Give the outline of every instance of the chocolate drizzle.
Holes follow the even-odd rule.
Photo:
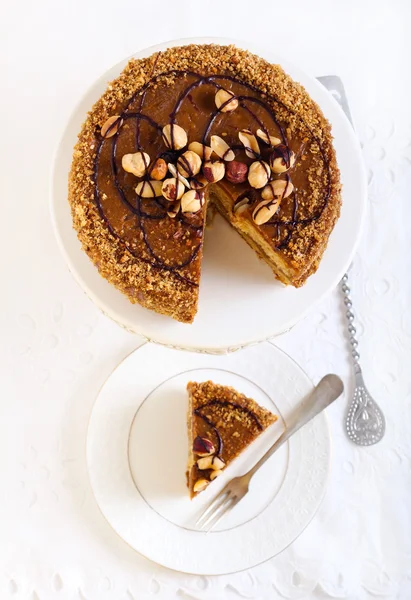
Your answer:
[[[205,415],[201,411],[205,408],[217,405],[219,406],[230,407],[243,412],[247,414],[254,422],[259,430],[263,431],[264,428],[257,417],[254,412],[247,408],[239,404],[230,401],[214,399],[200,406],[194,410],[194,414],[200,418],[210,426],[216,435],[218,443],[217,452],[216,451],[217,456],[221,456],[222,451],[223,447],[223,443],[221,435],[218,430],[215,423],[214,423]]]
[[[94,161],[93,176],[96,206],[101,217],[114,237],[122,242],[125,248],[132,256],[150,264],[153,268],[161,268],[172,272],[181,280],[193,286],[199,285],[190,279],[189,274],[179,272],[188,268],[200,251],[202,242],[201,237],[202,226],[192,222],[183,215],[178,215],[175,221],[183,224],[199,241],[184,260],[169,265],[152,249],[145,221],[161,220],[167,218],[167,209],[158,198],[144,199],[137,195],[135,203],[130,202],[118,179],[118,163],[117,150],[123,124],[128,120],[135,120],[136,124],[135,146],[137,150],[142,150],[141,137],[141,124],[143,120],[162,137],[162,126],[143,112],[147,93],[151,86],[157,83],[161,77],[173,76],[194,77],[194,81],[188,84],[178,98],[174,107],[170,114],[170,122],[174,125],[178,114],[186,99],[198,110],[191,93],[196,88],[205,84],[211,85],[218,89],[222,87],[221,82],[231,82],[241,85],[254,92],[261,93],[257,88],[235,77],[225,74],[204,76],[190,71],[173,70],[153,75],[159,55],[154,60],[151,79],[133,94],[119,118],[121,125],[112,137],[104,138],[97,132],[98,142]],[[328,203],[331,191],[331,178],[329,162],[326,153],[321,143],[302,118],[291,108],[287,106],[275,97],[267,96],[268,104],[265,100],[249,95],[235,95],[211,114],[202,137],[202,142],[205,146],[214,124],[224,106],[236,98],[241,109],[245,110],[264,132],[268,136],[270,132],[251,107],[255,103],[264,110],[280,132],[283,143],[270,151],[282,157],[286,165],[290,167],[290,153],[283,125],[279,122],[272,106],[276,104],[297,117],[302,123],[319,149],[323,162],[327,169],[327,184],[322,206],[313,216],[298,218],[299,205],[296,190],[292,193],[293,206],[291,219],[285,220],[274,217],[263,225],[275,226],[278,249],[286,248],[297,225],[304,227],[320,218]],[[105,144],[111,144],[110,153],[111,178],[120,200],[135,218],[136,226],[149,258],[136,251],[124,237],[117,233],[103,207],[98,180],[101,151]],[[189,162],[181,156],[184,151],[174,151],[174,128],[171,126],[171,149],[166,147],[153,161],[160,157],[175,164],[178,159],[190,174]],[[140,94],[138,108],[135,112],[129,110]],[[156,208],[153,212],[142,207],[143,202]],[[254,191],[247,190],[240,197],[252,194],[255,196]],[[150,169],[144,179],[149,186]],[[232,146],[232,149],[242,149],[242,146]],[[286,236],[279,235],[282,230]],[[117,125],[117,120],[111,127]]]

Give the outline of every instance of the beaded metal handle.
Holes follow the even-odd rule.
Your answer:
[[[358,342],[356,338],[356,329],[354,325],[354,314],[352,310],[352,301],[350,295],[350,289],[347,284],[349,275],[345,274],[342,279],[341,284],[346,312],[346,316],[348,323],[349,340],[354,368],[356,385],[352,402],[349,408],[346,420],[346,430],[350,439],[357,444],[362,445],[372,445],[378,442],[384,436],[385,430],[385,419],[379,407],[369,394],[365,386],[359,361]]]

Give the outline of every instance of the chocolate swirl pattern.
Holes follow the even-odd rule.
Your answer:
[[[176,124],[183,109],[188,104],[192,111],[205,113],[204,107],[199,107],[199,101],[214,95],[209,91],[222,89],[230,85],[242,93],[235,93],[217,109],[210,110],[200,138],[203,145],[209,145],[211,136],[217,129],[224,107],[235,98],[238,102],[238,110],[247,116],[250,129],[256,126],[260,128],[268,138],[274,132],[282,141],[280,148],[271,148],[267,143],[255,159],[263,161],[270,159],[274,153],[283,159],[288,169],[290,165],[290,149],[285,126],[276,115],[275,106],[280,106],[296,118],[301,120],[307,135],[307,141],[316,144],[327,173],[327,184],[321,206],[311,215],[300,215],[298,192],[295,188],[287,202],[283,201],[274,216],[260,227],[270,228],[275,246],[280,250],[288,246],[297,227],[303,227],[320,218],[328,202],[331,182],[327,158],[320,142],[297,114],[274,97],[263,98],[259,90],[235,77],[223,74],[204,76],[194,72],[174,70],[157,74],[131,97],[124,109],[111,127],[117,129],[111,137],[104,137],[96,131],[97,145],[93,176],[96,203],[99,213],[112,235],[120,241],[131,255],[148,263],[153,267],[173,271],[177,277],[194,286],[199,285],[190,278],[190,265],[201,249],[203,230],[203,215],[178,214],[174,222],[172,235],[175,240],[183,236],[186,243],[177,259],[168,255],[158,241],[158,230],[154,230],[153,223],[167,219],[167,203],[160,197],[146,198],[131,191],[120,169],[122,137],[134,130],[134,147],[131,151],[145,150],[147,142],[156,147],[156,153],[143,179],[145,186],[151,186],[150,175],[152,167],[157,159],[162,158],[168,163],[176,164],[179,158],[184,163],[183,150],[169,149],[164,142],[162,129],[166,123],[159,123],[147,112],[145,104],[149,93],[158,86],[161,90],[161,80],[172,77],[179,81],[184,81],[184,85],[169,115],[169,123]],[[103,188],[108,186],[115,193],[126,212],[121,224],[111,217],[109,207],[105,201],[108,194]],[[256,190],[248,188],[239,194],[238,198],[249,196],[254,204],[259,199]],[[237,131],[235,124],[231,125],[228,118],[224,127]],[[230,146],[237,152],[242,152],[244,148],[238,144]],[[171,126],[171,148],[174,147],[174,128]],[[193,95],[196,90],[205,92],[194,99]]]

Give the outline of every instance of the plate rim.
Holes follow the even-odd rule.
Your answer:
[[[112,65],[102,73],[86,88],[72,108],[60,131],[57,144],[54,149],[49,176],[49,209],[52,227],[60,251],[71,274],[83,292],[102,313],[128,332],[141,336],[147,342],[152,342],[169,348],[211,354],[222,354],[238,350],[262,342],[268,341],[289,331],[323,300],[337,286],[343,275],[351,264],[361,240],[364,229],[368,203],[366,172],[359,141],[347,117],[339,104],[317,79],[281,55],[276,53],[278,61],[287,71],[288,69],[309,79],[312,85],[327,94],[333,106],[345,124],[345,133],[351,140],[351,148],[355,150],[358,158],[360,191],[359,196],[362,200],[360,207],[357,236],[347,256],[345,267],[331,277],[329,286],[296,315],[292,317],[279,328],[263,337],[259,336],[243,340],[233,344],[212,345],[207,344],[195,345],[195,343],[176,343],[158,334],[152,336],[143,331],[142,320],[132,324],[126,320],[122,321],[121,314],[107,303],[103,296],[95,294],[89,286],[87,281],[80,275],[65,243],[58,224],[57,209],[58,204],[56,188],[57,184],[59,155],[63,141],[69,131],[70,122],[94,87],[105,78],[108,72],[115,69],[120,71],[131,58],[144,57],[171,47],[193,44],[217,44],[226,45],[233,44],[239,47],[258,54],[264,58],[264,47],[258,43],[233,38],[206,36],[197,36],[170,40],[140,49]]]
[[[324,500],[329,485],[332,467],[332,462],[334,450],[333,438],[329,418],[326,411],[321,412],[324,424],[324,433],[328,442],[328,446],[327,467],[324,485],[319,496],[316,508],[307,522],[303,527],[283,548],[272,555],[257,563],[243,568],[217,573],[196,573],[193,571],[182,570],[160,563],[136,548],[118,532],[111,523],[103,511],[98,500],[93,486],[91,472],[89,453],[90,435],[90,429],[97,402],[102,391],[110,378],[120,366],[135,353],[149,345],[156,346],[150,342],[144,341],[141,345],[126,354],[110,371],[104,381],[97,390],[89,416],[86,432],[85,447],[85,458],[88,478],[93,498],[98,509],[103,518],[110,528],[118,538],[140,556],[156,565],[160,566],[176,573],[209,577],[220,576],[235,574],[244,572],[264,564],[281,554],[286,550],[300,537],[316,516]],[[298,362],[284,350],[278,346],[272,340],[265,340],[261,344],[269,344],[274,350],[278,352],[290,361],[303,375],[307,380],[312,388],[316,387],[313,380]],[[147,506],[152,510],[151,504]]]

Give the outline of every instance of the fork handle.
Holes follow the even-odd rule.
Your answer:
[[[248,476],[249,481],[257,470],[295,433],[302,427],[320,413],[339,397],[342,393],[344,388],[342,380],[336,375],[329,374],[322,378],[311,394],[302,402],[301,406],[292,417],[289,425],[271,447],[255,465],[244,476]]]

